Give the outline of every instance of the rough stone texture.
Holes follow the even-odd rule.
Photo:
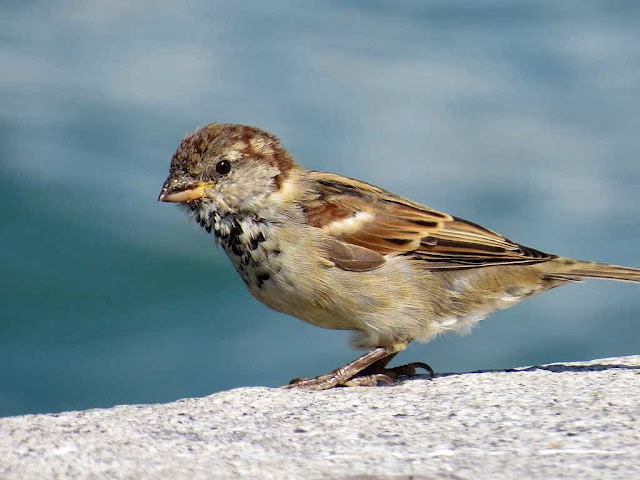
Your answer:
[[[0,479],[84,478],[147,478],[170,479],[252,478],[451,479],[538,478],[640,478],[640,356],[510,370],[442,375],[431,381],[420,377],[392,387],[334,389],[322,392],[260,388],[242,388],[197,399],[187,399],[168,404],[126,406],[50,415],[30,415],[0,419]]]

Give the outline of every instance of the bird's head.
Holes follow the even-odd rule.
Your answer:
[[[228,214],[246,214],[259,216],[269,198],[278,195],[291,175],[300,168],[274,135],[254,127],[240,125],[213,123],[196,130],[186,136],[174,154],[171,162],[170,173],[163,186],[159,197],[159,201],[183,204],[195,212],[209,213],[214,212],[221,216]]]

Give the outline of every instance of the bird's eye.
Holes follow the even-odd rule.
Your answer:
[[[220,160],[216,165],[216,172],[219,174],[224,175],[230,172],[231,166],[230,162],[227,160]]]

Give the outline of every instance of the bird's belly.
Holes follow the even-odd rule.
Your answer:
[[[275,310],[295,317],[318,327],[343,330],[362,330],[361,315],[353,309],[349,311],[342,308],[343,304],[320,277],[326,272],[314,272],[315,266],[299,264],[286,257],[284,253],[268,251],[253,260],[236,254],[232,249],[224,246],[226,253],[251,294],[262,303]],[[360,303],[371,303],[370,291]],[[355,301],[356,295],[351,295],[352,300]],[[327,267],[319,267],[323,270]]]
[[[417,337],[432,336],[437,333],[431,322],[432,315],[424,301],[425,296],[419,285],[414,285],[396,273],[408,266],[401,261],[392,261],[382,268],[366,272],[350,272],[331,266],[311,256],[295,256],[295,250],[283,249],[289,256],[284,253],[277,258],[270,259],[272,275],[260,285],[250,279],[245,282],[253,296],[271,308],[296,317],[306,322],[323,328],[354,331],[357,335],[351,340],[354,347],[365,348],[380,345],[391,345],[412,340]]]
[[[358,321],[352,316],[344,315],[343,312],[336,311],[335,305],[322,299],[323,295],[319,286],[308,281],[311,277],[303,276],[284,265],[277,259],[271,259],[267,262],[263,262],[256,268],[245,268],[237,271],[243,279],[250,293],[258,300],[269,307],[277,311],[288,314],[313,325],[324,328],[353,330],[358,328]]]

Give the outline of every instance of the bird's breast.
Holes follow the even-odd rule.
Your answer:
[[[256,299],[273,309],[291,315],[315,325],[327,328],[353,329],[355,325],[352,321],[345,322],[335,315],[335,308],[331,308],[331,296],[330,287],[322,279],[328,267],[312,255],[315,250],[310,243],[314,239],[302,230],[288,228],[251,217],[244,217],[228,215],[217,219],[211,223],[211,229],[250,292]]]
[[[228,215],[212,222],[212,230],[240,276],[251,292],[262,289],[266,283],[270,281],[273,274],[277,273],[280,267],[277,258],[280,252],[268,232],[268,226],[264,223],[250,217],[232,216]]]

